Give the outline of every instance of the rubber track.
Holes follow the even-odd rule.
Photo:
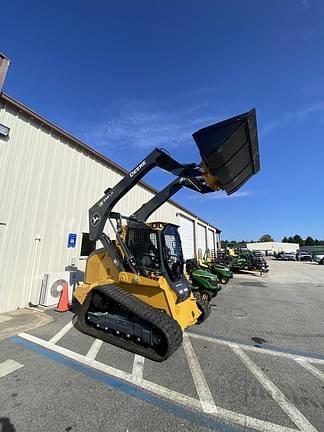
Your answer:
[[[81,307],[77,316],[77,320],[76,327],[83,332],[97,338],[117,346],[126,350],[150,359],[154,361],[164,361],[176,351],[182,342],[183,333],[177,321],[173,319],[163,311],[155,308],[139,299],[125,290],[116,285],[103,285],[93,289],[88,297]],[[147,348],[132,341],[124,339],[97,329],[87,324],[86,319],[86,314],[92,298],[92,294],[97,290],[106,296],[126,308],[135,315],[146,322],[150,326],[159,329],[163,334],[167,342],[167,350],[162,354],[155,351],[152,347]]]
[[[198,319],[197,324],[198,325],[203,323],[209,316],[211,312],[211,307],[210,302],[207,301],[201,298],[200,294],[196,297],[196,301],[199,308],[202,312],[203,314],[201,319]]]

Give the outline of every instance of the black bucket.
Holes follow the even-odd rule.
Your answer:
[[[256,118],[256,112],[254,108],[251,111],[218,123],[202,129],[194,133],[193,137],[199,149],[202,159],[208,170],[208,176],[214,176],[220,187],[230,194],[237,191],[249,178],[258,172],[260,168]]]

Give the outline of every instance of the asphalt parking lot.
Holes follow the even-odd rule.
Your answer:
[[[212,313],[208,321],[186,332],[183,345],[171,358],[161,364],[136,356],[77,332],[73,327],[71,313],[60,314],[51,311],[56,320],[43,326],[0,341],[0,431],[129,431],[205,431],[212,430],[228,432],[257,430],[263,432],[324,431],[324,267],[314,263],[269,261],[270,272],[262,277],[256,274],[238,274],[212,302]]]

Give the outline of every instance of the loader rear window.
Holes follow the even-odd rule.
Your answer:
[[[134,229],[132,228],[128,230],[126,242],[127,242],[127,246],[132,255],[133,255],[138,266],[145,271],[147,270],[152,271],[160,271],[160,259],[158,245],[157,233],[154,231],[139,229]]]

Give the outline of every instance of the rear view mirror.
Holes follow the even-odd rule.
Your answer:
[[[203,166],[207,169],[206,178],[208,177],[208,184],[213,178],[214,183],[229,194],[235,192],[251,177],[258,172],[260,168],[256,118],[256,112],[254,108],[250,111],[199,130],[192,135],[199,149],[202,158]]]

